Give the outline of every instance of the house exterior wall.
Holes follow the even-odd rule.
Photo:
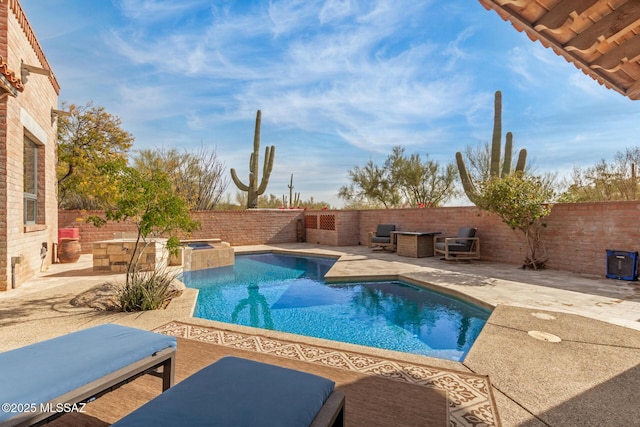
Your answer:
[[[444,207],[423,209],[344,210],[301,211],[275,210],[194,212],[192,216],[202,222],[202,228],[193,234],[192,239],[220,238],[232,245],[240,245],[296,242],[296,228],[298,220],[303,221],[307,242],[333,246],[368,245],[368,232],[375,231],[378,223],[393,223],[402,231],[440,231],[447,236],[455,235],[459,227],[468,226],[477,227],[481,245],[481,260],[521,265],[526,253],[526,245],[521,234],[507,227],[497,216],[473,207]],[[561,204],[554,205],[550,215],[545,218],[546,227],[542,233],[542,243],[549,259],[548,268],[602,276],[606,274],[606,249],[640,252],[640,201],[624,202],[604,202]],[[60,211],[60,227],[79,227],[83,252],[90,253],[93,241],[113,238],[113,232],[134,231],[132,224],[111,224],[99,229],[85,223],[82,218],[96,212]]]
[[[19,286],[42,269],[41,247],[45,242],[50,249],[57,238],[57,225],[58,221],[56,165],[57,161],[57,123],[51,119],[51,108],[57,109],[59,87],[55,77],[32,73],[28,78],[23,80],[24,90],[15,96],[9,95],[0,100],[0,203],[3,217],[0,229],[0,292]],[[0,55],[11,70],[19,77],[22,63],[45,69],[51,69],[18,1],[11,0],[0,2]],[[23,151],[25,134],[36,143],[38,154],[37,172],[38,180],[38,212],[36,224],[26,226],[24,222],[23,191],[24,162]],[[44,258],[45,266],[51,263],[51,256]]]

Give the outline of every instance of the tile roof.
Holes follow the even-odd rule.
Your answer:
[[[23,92],[24,88],[23,83],[20,78],[16,76],[15,72],[10,70],[7,64],[0,55],[0,75],[4,77],[3,86],[11,85],[5,88],[6,91],[11,92],[15,94],[15,91]],[[12,86],[14,90],[10,90]]]
[[[519,31],[523,31],[534,41],[539,41],[546,47],[551,49],[601,84],[634,100],[640,99],[640,1],[636,0],[478,0],[486,9],[496,11],[500,17],[509,22]]]
[[[49,78],[53,87],[58,95],[60,91],[60,86],[50,65],[49,64],[42,48],[38,41],[36,36],[19,1],[20,0],[0,0],[0,3],[5,1],[22,29],[27,39],[34,51],[42,67],[51,71]]]

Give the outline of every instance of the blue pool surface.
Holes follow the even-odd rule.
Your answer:
[[[322,278],[335,262],[334,259],[295,256],[270,253],[235,255],[235,266],[185,272],[182,277],[186,286],[200,290],[194,316],[217,321],[268,329],[458,361],[462,360],[481,331],[491,312],[458,299],[402,282],[390,281],[328,284]]]

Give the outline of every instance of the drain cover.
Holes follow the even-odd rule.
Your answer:
[[[539,319],[548,320],[555,320],[556,318],[556,317],[550,314],[538,312],[530,313],[533,314],[531,315]]]
[[[561,338],[557,336],[547,332],[533,330],[528,332],[529,333],[527,334],[536,339],[548,342],[555,343],[561,342]]]

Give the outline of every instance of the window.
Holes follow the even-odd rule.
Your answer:
[[[27,136],[24,139],[24,171],[23,180],[24,214],[24,225],[36,224],[38,219],[38,146],[31,140]]]

